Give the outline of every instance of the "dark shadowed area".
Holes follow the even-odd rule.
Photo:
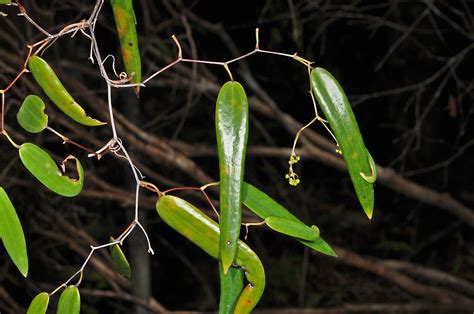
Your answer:
[[[474,308],[474,105],[474,0],[368,1],[207,1],[135,0],[135,7],[144,80],[176,59],[178,50],[170,36],[176,35],[182,47],[184,58],[227,62],[255,49],[255,29],[260,28],[260,48],[300,56],[331,72],[343,86],[351,102],[366,145],[379,167],[379,177],[375,187],[375,212],[370,222],[362,211],[342,160],[335,152],[334,141],[319,122],[305,130],[297,146],[301,161],[294,166],[302,182],[295,188],[284,178],[296,131],[314,118],[306,67],[291,58],[259,53],[229,65],[234,77],[245,88],[250,103],[250,126],[245,178],[280,202],[309,225],[315,224],[340,256],[336,258],[324,256],[262,226],[249,228],[247,243],[256,251],[265,267],[268,285],[255,313],[470,313]],[[37,292],[54,290],[80,268],[93,245],[103,244],[122,233],[134,216],[135,181],[126,160],[109,153],[101,159],[87,158],[88,152],[63,141],[49,131],[31,135],[20,127],[15,117],[25,96],[34,93],[44,98],[51,127],[93,151],[105,145],[112,135],[110,125],[91,129],[75,123],[50,103],[31,75],[26,72],[5,96],[5,128],[17,143],[33,142],[50,152],[58,163],[71,153],[80,159],[86,172],[84,191],[75,198],[60,197],[40,185],[22,166],[17,152],[3,135],[0,139],[0,185],[8,192],[19,214],[26,236],[31,274],[24,280],[0,245],[0,313],[23,313]],[[164,190],[180,187],[198,187],[219,179],[214,118],[217,93],[229,77],[223,66],[182,62],[159,75],[144,86],[138,99],[131,89],[114,89],[112,94],[118,134],[134,162],[149,182]],[[156,193],[140,191],[140,216],[156,255],[149,255],[144,235],[137,227],[122,246],[132,265],[132,280],[120,276],[114,269],[108,250],[98,250],[86,267],[80,288],[83,313],[155,313],[169,311],[216,312],[219,300],[219,275],[216,261],[164,224],[155,211]],[[96,64],[89,62],[90,40],[79,31],[73,36],[60,37],[43,55],[71,93],[90,115],[108,122],[107,88]],[[45,37],[18,13],[18,7],[0,5],[0,10],[9,16],[0,16],[0,89],[5,89],[20,72],[29,52],[27,46]],[[22,2],[30,18],[51,34],[89,17],[96,2],[80,0],[45,1],[31,0]],[[106,0],[94,31],[103,57],[113,54],[117,71],[124,71],[110,3]],[[201,193],[195,191],[174,192],[217,218]],[[261,221],[244,208],[244,222]],[[218,206],[218,188],[208,188],[209,195]],[[113,78],[111,57],[103,64]],[[58,302],[56,296],[51,299],[50,310]]]

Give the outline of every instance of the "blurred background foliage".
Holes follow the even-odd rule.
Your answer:
[[[251,105],[249,148],[245,178],[288,207],[306,222],[318,225],[324,238],[336,247],[340,258],[331,258],[310,252],[296,242],[262,228],[251,228],[247,239],[265,264],[268,280],[267,287],[258,309],[286,311],[291,308],[314,308],[314,313],[374,312],[462,312],[474,308],[474,251],[473,240],[474,214],[473,97],[474,1],[355,1],[164,1],[135,0],[144,78],[176,59],[177,50],[170,36],[176,33],[186,58],[225,61],[254,49],[254,28],[260,27],[260,48],[300,55],[331,71],[348,93],[367,146],[378,164],[384,168],[376,188],[376,207],[373,221],[368,221],[359,206],[348,175],[323,156],[333,156],[327,132],[317,123],[310,128],[319,140],[302,140],[302,159],[296,168],[303,182],[296,188],[289,186],[284,177],[297,123],[306,124],[313,117],[306,67],[288,58],[259,54],[231,66],[234,76],[246,89]],[[55,153],[58,161],[71,153],[81,158],[87,173],[84,193],[73,199],[58,197],[38,185],[19,163],[17,153],[2,138],[0,182],[12,198],[27,234],[31,271],[28,279],[21,278],[0,247],[0,312],[21,312],[37,292],[54,289],[79,268],[89,251],[89,244],[107,243],[109,235],[117,236],[133,217],[133,184],[130,171],[124,160],[108,155],[99,161],[87,158],[87,154],[45,133],[33,136],[22,131],[14,118],[22,101],[29,93],[43,94],[30,75],[24,75],[7,96],[6,127],[17,141],[32,141]],[[137,99],[131,90],[115,90],[113,94],[120,136],[144,175],[162,189],[180,186],[199,186],[219,177],[215,147],[214,110],[217,90],[229,78],[222,67],[181,63],[151,81]],[[155,195],[143,192],[139,201],[156,255],[148,256],[142,233],[136,231],[124,249],[132,261],[132,282],[116,275],[106,251],[98,253],[86,270],[81,292],[84,313],[145,313],[163,310],[215,311],[218,301],[218,264],[161,222],[154,209]],[[90,44],[79,32],[73,39],[62,37],[43,56],[55,69],[68,89],[93,116],[107,119],[106,88],[96,66],[88,61]],[[11,7],[1,9],[10,16],[0,18],[0,86],[7,86],[20,70],[28,53],[26,45],[42,39],[42,35]],[[88,17],[95,1],[27,1],[23,3],[29,15],[49,32],[56,32],[66,25]],[[51,125],[76,141],[93,149],[103,146],[111,135],[109,127],[89,129],[72,123],[47,102]],[[107,0],[95,31],[103,55],[117,55],[117,69],[123,69],[110,6]],[[182,196],[206,210],[210,210],[199,193],[182,192]],[[323,150],[327,155],[312,154],[313,147]],[[256,220],[247,212],[244,220]],[[410,282],[400,283],[399,278],[409,278]]]

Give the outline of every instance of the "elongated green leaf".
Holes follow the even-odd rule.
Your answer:
[[[329,72],[321,68],[315,68],[310,73],[312,89],[318,103],[327,119],[340,147],[359,201],[364,211],[369,219],[372,217],[374,204],[374,192],[373,183],[366,180],[361,176],[361,172],[369,178],[371,173],[370,163],[366,148],[355,117],[349,102],[341,86]]]
[[[266,219],[269,217],[278,217],[302,224],[304,223],[285,208],[274,200],[269,196],[252,185],[244,181],[242,197],[242,202],[253,212],[262,219]],[[295,239],[309,247],[324,254],[331,256],[336,256],[336,252],[331,247],[323,238],[319,236],[313,241],[309,241],[297,238]]]
[[[13,205],[4,189],[0,187],[0,237],[1,237],[6,250],[13,262],[24,277],[26,277],[28,273],[28,260],[26,244],[24,233],[20,221]]]
[[[28,64],[32,74],[38,84],[43,90],[50,100],[62,111],[73,120],[81,124],[88,126],[97,126],[104,125],[105,123],[87,116],[85,111],[73,98],[63,85],[53,70],[45,60],[37,56],[32,56],[29,60]]]
[[[46,314],[49,302],[49,297],[48,293],[44,292],[38,294],[32,301],[27,311],[27,314]]]
[[[272,229],[278,232],[297,238],[309,241],[315,241],[319,236],[319,229],[315,226],[309,227],[302,223],[291,220],[284,218],[270,216],[265,219],[266,224]]]
[[[132,78],[130,82],[133,83],[141,83],[141,62],[136,25],[136,19],[133,7],[133,0],[110,0],[112,7],[118,35],[120,40],[121,52],[123,58],[127,76]],[[135,86],[134,90],[137,95],[139,94],[140,86]]]
[[[221,231],[220,242],[220,254],[223,268],[225,274],[233,262],[237,251],[237,243],[240,235],[241,217],[241,199],[247,141],[248,135],[248,102],[247,97],[243,88],[238,82],[227,82],[221,89],[219,93],[216,105],[216,129],[220,174],[220,227]]]
[[[126,257],[120,247],[119,244],[115,244],[110,247],[110,249],[112,258],[115,266],[118,272],[123,276],[127,278],[131,278],[131,270],[130,265]],[[110,242],[114,242],[115,240],[114,238],[110,237]]]
[[[215,259],[219,259],[219,246],[220,232],[219,225],[191,204],[177,197],[167,195],[160,197],[155,207],[162,220],[179,233],[198,246]],[[235,309],[235,313],[250,313],[262,296],[265,286],[265,274],[263,266],[259,258],[244,242],[239,240],[235,264],[245,270],[245,276],[249,283],[242,292],[237,302]]]
[[[25,98],[19,110],[17,115],[17,119],[20,125],[27,131],[31,133],[39,133],[47,127],[48,123],[48,116],[44,113],[45,105],[41,98],[35,95],[30,95]]]
[[[244,287],[244,271],[240,268],[235,267],[231,267],[227,273],[228,274],[224,274],[222,265],[219,265],[220,285],[220,293],[219,310],[219,314],[233,314],[237,302]]]
[[[0,0],[0,4],[11,4],[11,0]]]
[[[57,310],[57,314],[80,314],[80,308],[81,304],[80,295],[79,291],[76,286],[72,285],[67,287],[61,294],[58,304]]]
[[[77,179],[71,179],[61,173],[55,162],[49,154],[39,147],[31,143],[23,143],[19,150],[20,158],[25,167],[29,170],[31,174],[37,178],[41,183],[52,191],[63,196],[70,197],[78,195],[82,190],[84,179],[84,172],[81,164],[79,160],[73,156],[69,156],[63,163],[67,162],[68,160],[73,159],[76,163],[76,167],[79,178]]]

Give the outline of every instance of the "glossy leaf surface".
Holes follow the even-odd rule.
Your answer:
[[[243,188],[242,201],[249,209],[262,219],[266,219],[269,217],[277,217],[303,224],[305,224],[289,211],[265,193],[248,183],[244,182]],[[297,238],[296,240],[313,249],[329,256],[336,256],[335,252],[327,242],[320,236],[313,241],[309,241]]]
[[[29,68],[39,86],[40,86],[48,97],[59,109],[76,122],[88,126],[97,126],[104,125],[105,123],[87,116],[85,111],[73,98],[63,85],[53,70],[45,60],[37,56],[32,56],[28,62]]]
[[[30,95],[25,98],[17,114],[17,119],[20,125],[27,131],[31,133],[39,133],[47,127],[48,123],[48,116],[44,113],[45,105],[41,98],[35,95]]]
[[[45,314],[47,310],[49,302],[49,297],[48,293],[44,292],[42,292],[35,297],[30,304],[29,308],[28,306],[27,314]]]
[[[4,189],[0,187],[0,236],[7,252],[13,262],[23,276],[26,277],[28,273],[28,260],[26,244],[24,233],[19,219],[15,209],[10,199]]]
[[[133,7],[133,0],[110,0],[112,7],[117,31],[120,42],[121,52],[126,70],[127,76],[132,78],[130,82],[133,83],[141,83],[141,61],[139,49],[136,25],[136,19]],[[135,86],[134,90],[137,95],[139,94],[140,86]]]
[[[247,97],[243,88],[238,82],[227,82],[221,89],[219,93],[216,105],[216,125],[217,145],[219,158],[220,180],[220,227],[221,231],[220,242],[220,252],[222,264],[225,273],[228,270],[234,260],[236,253],[238,240],[240,235],[241,217],[241,199],[247,141],[248,135],[248,102]]]
[[[62,174],[52,157],[44,150],[32,143],[23,143],[19,150],[20,158],[25,167],[29,170],[31,174],[35,177],[45,186],[52,191],[60,195],[68,197],[76,196],[82,191],[84,179],[84,172],[81,164],[79,160],[73,156],[69,156],[66,160],[71,159],[75,160],[78,179],[71,179],[67,176]]]
[[[215,259],[219,259],[219,246],[220,232],[219,225],[194,206],[187,202],[177,197],[167,195],[161,197],[156,204],[156,208],[158,213],[165,223],[192,242],[198,246]],[[236,304],[235,313],[250,313],[260,299],[263,293],[265,285],[265,274],[263,266],[259,258],[244,242],[239,240],[235,264],[245,269],[245,277],[249,283],[242,292]]]
[[[244,287],[244,271],[239,267],[231,267],[227,273],[228,274],[224,274],[222,265],[219,265],[220,289],[219,314],[230,314],[234,313],[235,307]]]
[[[112,259],[117,270],[121,275],[127,278],[131,278],[131,270],[130,265],[119,244],[115,244],[111,246],[110,247],[110,248]],[[110,241],[110,242],[114,242],[115,241],[111,236]]]
[[[278,232],[297,238],[309,241],[315,241],[319,236],[319,230],[316,226],[310,227],[304,224],[287,219],[278,217],[270,216],[265,219],[266,224],[272,229]]]
[[[360,174],[361,172],[370,176],[371,170],[366,148],[356,120],[349,102],[341,86],[329,72],[321,68],[315,68],[310,73],[312,90],[318,103],[327,119],[340,147],[359,201],[364,211],[369,218],[372,218],[374,203],[374,192],[373,183],[364,180]]]
[[[66,288],[61,294],[58,304],[57,310],[57,314],[79,314],[81,305],[80,295],[79,291],[76,286],[72,285]]]

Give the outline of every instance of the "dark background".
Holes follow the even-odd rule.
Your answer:
[[[236,80],[240,81],[249,95],[251,112],[249,146],[245,177],[310,224],[317,224],[326,240],[337,249],[338,259],[308,251],[298,243],[259,227],[250,229],[248,244],[256,250],[266,268],[267,286],[258,308],[276,310],[312,308],[314,313],[374,312],[419,313],[471,312],[474,308],[473,185],[473,97],[474,1],[186,1],[135,1],[144,78],[176,59],[177,51],[170,35],[178,36],[185,58],[226,61],[254,49],[256,27],[260,27],[260,48],[299,55],[332,72],[349,96],[365,142],[380,168],[374,218],[369,222],[360,208],[347,173],[338,165],[329,136],[320,124],[314,124],[300,143],[302,159],[295,167],[303,182],[296,188],[289,186],[284,177],[295,132],[314,117],[305,67],[289,58],[258,54],[230,66]],[[80,158],[87,172],[83,194],[70,200],[54,195],[38,184],[22,166],[16,152],[3,137],[1,141],[0,182],[12,198],[26,233],[30,263],[30,277],[23,279],[0,247],[0,312],[22,312],[37,292],[54,290],[80,267],[89,251],[89,244],[107,243],[109,235],[118,236],[132,219],[134,183],[125,160],[108,155],[99,161],[87,158],[87,153],[66,144],[46,132],[34,136],[23,131],[14,118],[24,97],[31,93],[43,94],[30,75],[26,74],[6,95],[6,129],[19,142],[31,141],[54,153],[58,161],[71,153]],[[181,186],[199,186],[218,179],[218,164],[215,151],[214,106],[218,89],[229,78],[222,67],[181,63],[150,82],[137,100],[130,89],[113,90],[119,136],[145,177],[163,190]],[[142,232],[136,229],[124,248],[132,263],[133,278],[129,283],[114,272],[106,251],[101,251],[88,265],[80,288],[84,313],[141,313],[160,309],[158,303],[168,310],[214,311],[218,304],[217,263],[161,222],[154,209],[154,193],[142,192],[140,202],[142,217],[156,254],[148,256]],[[90,43],[80,32],[73,39],[62,37],[42,55],[56,70],[64,84],[92,116],[107,120],[106,87],[95,65],[88,61]],[[9,16],[0,18],[0,87],[5,88],[20,71],[27,55],[26,46],[44,37],[23,18],[16,16],[16,7],[0,7]],[[94,1],[63,1],[24,1],[29,16],[52,34],[65,26],[89,17]],[[110,127],[88,129],[72,122],[47,102],[50,126],[86,146],[96,150],[111,138]],[[122,67],[110,4],[106,0],[96,31],[102,55],[115,54],[119,71]],[[209,209],[199,192],[176,193],[202,208]],[[218,200],[217,191],[211,189],[210,196]],[[256,219],[245,211],[247,222]]]

